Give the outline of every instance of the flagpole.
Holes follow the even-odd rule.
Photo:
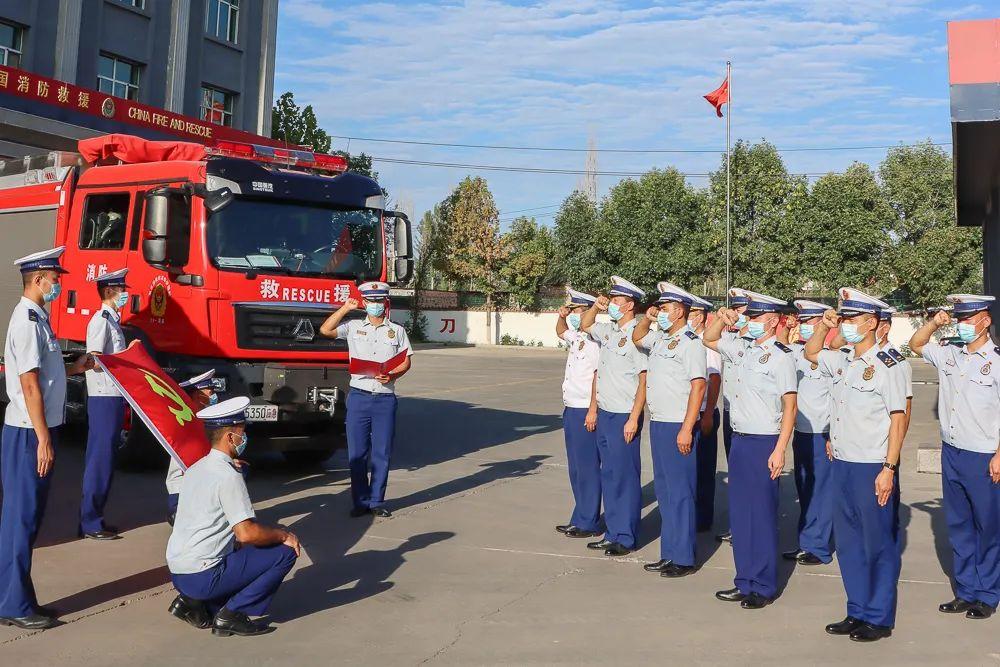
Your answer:
[[[729,292],[731,285],[731,181],[731,133],[732,96],[731,73],[731,61],[726,61],[727,71],[726,80],[728,84],[728,100],[726,118],[726,173],[727,177],[726,190],[726,303],[729,307]]]

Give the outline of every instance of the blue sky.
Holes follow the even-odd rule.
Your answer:
[[[995,6],[933,0],[682,0],[666,3],[631,0],[477,0],[444,2],[281,0],[275,91],[292,90],[299,104],[312,104],[325,130],[336,135],[454,143],[585,148],[590,137],[603,149],[723,149],[725,124],[701,97],[722,83],[726,59],[733,60],[733,138],[768,139],[780,148],[886,145],[919,140],[950,141],[945,21],[1000,16]],[[383,183],[404,208],[418,216],[442,198],[469,172],[487,177],[505,222],[515,211],[538,207],[538,221],[549,224],[558,204],[579,184],[578,175],[526,174],[375,163]],[[586,154],[453,148],[337,140],[333,146],[378,157],[456,163],[583,169]],[[719,154],[599,154],[599,170],[630,172],[671,165],[695,175],[718,167]],[[838,171],[856,160],[877,164],[885,151],[786,152],[786,163],[794,173]],[[599,191],[603,195],[620,177],[600,176]],[[706,179],[692,176],[689,182],[704,186]]]

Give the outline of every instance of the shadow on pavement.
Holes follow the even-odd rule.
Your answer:
[[[95,607],[110,601],[131,596],[160,586],[170,581],[170,575],[166,565],[163,565],[88,589],[72,595],[56,600],[46,605],[56,610],[60,616],[64,616]]]
[[[948,530],[942,498],[936,498],[932,500],[910,503],[909,507],[901,506],[900,511],[902,524],[902,517],[904,510],[908,515],[911,510],[918,510],[930,514],[931,524],[931,530],[933,535],[935,550],[942,572],[951,578],[953,567],[953,554],[948,535]],[[901,551],[905,551],[905,545]]]

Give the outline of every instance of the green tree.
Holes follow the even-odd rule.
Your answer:
[[[588,197],[579,191],[574,191],[563,203],[555,218],[553,235],[555,244],[554,273],[558,279],[567,282],[576,289],[591,292],[606,287],[609,273],[608,267],[598,260],[598,252],[601,242],[597,232],[598,208]]]
[[[890,234],[894,215],[874,174],[867,165],[855,163],[842,174],[827,174],[816,181],[797,217],[803,240],[801,251],[801,276],[808,281],[799,287],[823,296],[835,297],[840,286],[853,286],[881,296],[895,287],[893,275],[884,268],[892,246]]]
[[[537,224],[534,218],[520,216],[512,222],[510,231],[503,236],[503,242],[509,254],[507,260],[500,269],[500,274],[518,305],[524,308],[533,309],[537,307],[538,289],[552,278],[555,245],[553,235],[549,229]]]
[[[731,285],[784,298],[792,298],[804,282],[801,270],[801,255],[804,239],[796,219],[805,205],[808,190],[805,178],[790,176],[776,148],[765,141],[754,145],[739,140],[732,150],[731,219]],[[712,226],[710,246],[714,274],[725,280],[726,212],[726,165],[724,155],[721,167],[711,175],[709,190],[709,216]]]
[[[467,176],[441,204],[441,245],[434,262],[440,270],[458,281],[468,281],[482,290],[486,297],[487,333],[491,338],[493,299],[499,290],[499,270],[508,254],[499,232],[499,215],[495,202],[484,178]]]
[[[895,213],[893,231],[896,242],[891,264],[894,268],[899,285],[915,306],[924,307],[941,304],[946,294],[956,292],[980,292],[983,285],[983,261],[981,229],[958,227],[955,222],[952,160],[946,152],[929,143],[895,148],[889,151],[879,170],[886,198]]]

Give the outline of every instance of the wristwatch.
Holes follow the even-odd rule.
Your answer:
[[[899,467],[898,463],[896,464],[892,464],[887,461],[883,463],[883,468],[888,469],[892,471],[898,471],[898,467]]]

